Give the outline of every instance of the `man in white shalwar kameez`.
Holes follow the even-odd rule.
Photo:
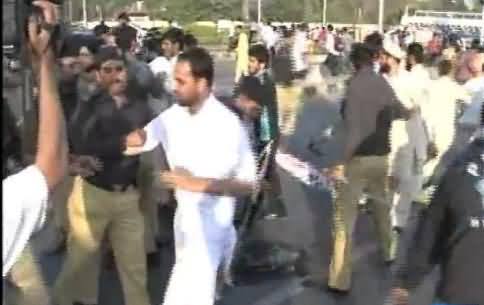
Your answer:
[[[174,223],[176,260],[165,296],[163,305],[213,305],[215,296],[217,273],[224,259],[231,255],[226,249],[235,242],[235,231],[233,225],[233,218],[235,206],[235,196],[251,194],[255,180],[256,167],[248,136],[238,117],[212,95],[211,91],[213,76],[213,60],[204,49],[195,48],[179,56],[175,69],[175,92],[177,103],[157,117],[144,128],[128,135],[126,140],[127,154],[134,154],[143,151],[150,151],[160,144],[164,147],[171,172],[163,173],[161,179],[167,185],[175,189],[175,196],[178,203]]]
[[[444,171],[449,164],[451,158],[449,156],[442,159],[453,145],[457,145],[455,137],[456,133],[457,107],[459,101],[469,103],[471,97],[466,90],[465,87],[458,84],[451,75],[453,72],[453,65],[451,61],[443,61],[439,63],[439,78],[432,83],[428,90],[429,94],[428,104],[422,110],[425,115],[428,119],[428,130],[435,146],[435,158],[427,162],[424,167],[424,176],[426,181],[432,177],[438,179],[442,176]]]
[[[384,42],[385,64],[385,77],[393,88],[397,97],[406,108],[415,110],[408,121],[399,120],[393,121],[391,135],[391,148],[389,170],[389,174],[394,192],[393,197],[393,207],[391,212],[392,226],[398,230],[404,229],[407,225],[408,218],[411,210],[411,203],[417,195],[421,188],[423,181],[422,168],[427,157],[426,152],[428,142],[427,135],[424,128],[424,122],[419,110],[422,104],[420,87],[415,88],[411,74],[403,69],[401,63],[405,59],[405,54],[400,48],[389,41]]]

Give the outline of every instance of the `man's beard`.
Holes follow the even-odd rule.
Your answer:
[[[380,73],[383,74],[388,74],[392,71],[391,66],[387,64],[384,64],[380,66]]]

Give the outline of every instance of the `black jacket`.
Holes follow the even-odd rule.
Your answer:
[[[477,140],[470,146],[468,150],[454,166],[450,168],[439,185],[428,209],[423,212],[414,238],[409,249],[407,265],[398,272],[397,286],[408,288],[415,288],[427,273],[437,264],[442,267],[442,276],[437,293],[437,297],[446,303],[455,304],[484,305],[484,184],[479,190],[478,183],[484,183],[484,164],[483,160],[484,148],[484,140]]]
[[[138,156],[123,156],[125,136],[136,129],[144,127],[154,116],[147,103],[129,97],[129,103],[118,109],[112,97],[103,91],[98,91],[89,101],[85,102],[69,128],[71,146],[71,150],[74,154],[95,156],[103,163],[103,170],[85,179],[90,183],[100,188],[110,190],[113,185],[127,186],[136,184],[139,162]]]
[[[405,109],[396,96],[394,91],[387,81],[381,76],[374,72],[372,66],[367,66],[358,71],[350,81],[348,87],[346,98],[343,103],[342,110],[343,119],[346,131],[344,158],[348,159],[355,156],[384,156],[390,154],[390,129],[393,120],[404,118],[406,113]]]

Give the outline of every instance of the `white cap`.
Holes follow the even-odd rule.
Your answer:
[[[386,40],[385,42],[384,40],[383,47],[384,51],[393,57],[401,60],[405,58],[406,54],[399,46],[392,42],[388,40]]]

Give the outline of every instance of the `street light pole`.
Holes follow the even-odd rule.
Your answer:
[[[327,0],[323,0],[323,25],[326,25],[327,21]]]
[[[262,14],[262,0],[258,0],[257,4],[258,6],[258,24],[262,23],[261,22]]]
[[[73,23],[73,4],[72,0],[69,0],[68,5],[68,9],[69,15],[68,13],[69,18],[69,22]]]
[[[481,15],[482,20],[481,25],[481,30],[480,41],[481,45],[483,45],[484,47],[484,1],[481,0],[482,12],[482,17]]]
[[[385,0],[379,0],[379,22],[378,20],[379,29],[380,33],[383,33],[384,15],[384,8]]]
[[[83,23],[86,28],[87,26],[87,0],[83,0],[82,4],[83,6]]]

